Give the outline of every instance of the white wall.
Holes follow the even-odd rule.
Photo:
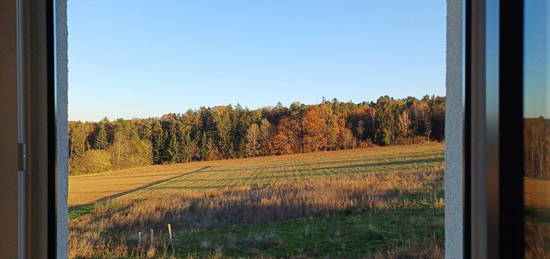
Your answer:
[[[446,258],[463,258],[463,242],[464,238],[463,227],[463,203],[464,175],[463,160],[463,138],[464,118],[463,73],[462,69],[463,57],[463,0],[447,0],[447,7],[446,66],[446,116],[445,135],[446,142],[445,159],[446,163],[445,178],[445,252]]]

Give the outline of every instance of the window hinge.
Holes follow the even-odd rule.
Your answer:
[[[18,157],[19,163],[18,167],[19,171],[26,171],[27,157],[26,143],[19,143],[18,146],[18,153],[19,151]]]

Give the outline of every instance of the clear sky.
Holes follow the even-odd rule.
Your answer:
[[[106,116],[110,119],[127,118],[157,117],[167,113],[184,113],[188,108],[233,104],[254,108],[274,105],[279,101],[286,105],[296,101],[308,104],[319,103],[323,97],[355,102],[376,100],[381,95],[400,97],[445,94],[445,0],[344,0],[168,0],[69,0],[68,7],[69,45],[69,120],[97,121]]]

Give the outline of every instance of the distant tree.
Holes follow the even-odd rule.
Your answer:
[[[200,149],[198,145],[196,140],[192,139],[189,132],[187,132],[183,137],[183,142],[184,158],[184,162],[191,161],[195,161],[200,160]]]
[[[224,106],[214,107],[212,114],[212,118],[214,122],[216,130],[215,138],[218,150],[226,156],[224,157],[234,157],[234,146],[235,142],[233,132],[234,126],[232,121],[231,114],[234,111],[230,105],[228,106]]]
[[[344,119],[340,119],[337,124],[338,133],[337,140],[337,149],[348,149],[353,148],[356,146],[355,139],[353,135],[352,130],[346,127],[346,120]]]
[[[311,107],[305,114],[303,119],[304,129],[304,135],[303,140],[304,148],[304,152],[313,152],[323,150],[326,148],[328,141],[325,130],[326,126],[326,122],[321,116],[319,107]]]
[[[259,132],[260,155],[268,155],[269,153],[269,142],[272,136],[272,131],[273,131],[271,123],[266,119],[262,119],[260,123]]]
[[[407,111],[404,111],[399,115],[398,120],[398,128],[400,135],[401,136],[405,138],[409,137],[411,133],[410,130],[410,124],[411,124],[408,113]]]
[[[177,123],[173,118],[172,120],[168,121],[169,124],[166,138],[165,147],[164,147],[166,155],[166,161],[171,163],[182,162],[182,151],[180,145],[180,141],[178,140],[177,127]]]
[[[430,120],[429,106],[425,99],[419,100],[414,99],[410,106],[409,111],[410,109],[411,123],[412,127],[415,132],[415,135],[420,136],[429,136],[431,133],[430,124],[429,120]]]
[[[98,122],[95,135],[94,144],[94,146],[93,144],[94,149],[99,149],[103,150],[106,149],[109,144],[108,139],[107,131],[106,130],[106,125],[109,123],[107,118],[104,118],[102,121]]]
[[[73,122],[69,124],[69,158],[69,170],[72,172],[83,172],[83,166],[84,161],[83,157],[90,148],[90,146],[88,142],[89,136],[93,131],[90,125],[85,123],[79,122]]]
[[[125,155],[128,151],[130,143],[130,139],[133,137],[130,131],[131,130],[126,127],[130,126],[120,119],[116,121],[114,134],[114,138],[113,143],[110,149],[112,156],[112,164],[119,166],[121,165],[125,158]]]
[[[111,158],[110,153],[104,150],[87,150],[80,159],[79,167],[73,168],[72,174],[95,173],[112,169]]]
[[[427,95],[423,97],[422,102],[423,104],[424,102],[426,107],[427,107],[424,115],[425,117],[425,130],[424,135],[429,138],[431,137],[432,131],[432,122],[431,120],[433,109],[434,104],[428,95]]]
[[[375,143],[379,145],[391,145],[397,136],[398,129],[397,122],[399,114],[399,103],[388,96],[385,96],[378,99],[375,105],[376,110],[377,128],[375,132]]]
[[[152,135],[153,133],[151,119],[145,119],[143,120],[139,120],[135,121],[137,130],[138,132],[139,138],[143,140],[147,140],[151,142],[152,142]]]
[[[300,125],[304,122],[296,115],[289,117],[283,117],[279,122],[276,128],[276,135],[281,135],[286,137],[286,141],[290,148],[290,153],[297,153],[303,151],[303,125]]]
[[[434,139],[440,141],[444,139],[445,117],[445,101],[444,97],[431,97],[431,103],[430,107],[431,111],[430,113],[431,117],[430,118],[431,134],[430,136]]]
[[[115,123],[113,144],[107,149],[111,156],[111,161],[112,167],[117,169],[148,165],[152,164],[152,160],[151,145],[148,140],[140,140],[135,124],[130,121],[127,121],[119,119]]]
[[[87,124],[81,122],[71,123],[71,127],[69,127],[69,141],[70,155],[73,157],[78,157],[83,155],[85,151],[89,149],[88,137],[91,131],[91,127]]]
[[[271,154],[276,155],[292,154],[292,148],[290,144],[289,145],[289,140],[287,136],[286,136],[281,132],[280,132],[273,136],[273,137],[270,143],[271,150]]]
[[[237,153],[242,156],[245,149],[245,144],[246,140],[245,139],[248,129],[253,122],[255,113],[248,110],[248,109],[244,108],[237,104],[234,109],[232,117],[233,128],[232,133],[233,145],[235,152],[233,153]]]
[[[161,124],[159,120],[155,120],[153,121],[152,130],[152,150],[153,162],[156,164],[160,164],[166,160],[165,151],[165,139],[166,139],[164,131]]]
[[[211,160],[216,151],[215,146],[212,140],[208,135],[206,132],[202,132],[201,137],[199,144],[200,153],[200,160]]]
[[[372,107],[368,105],[364,105],[354,110],[352,117],[351,118],[351,129],[354,134],[358,139],[360,141],[367,141],[369,138],[372,142],[374,139],[374,134],[377,128],[376,125],[376,110]]]
[[[254,157],[260,154],[261,150],[261,138],[260,129],[257,124],[252,124],[247,131],[246,138],[246,144],[245,153],[247,157]]]

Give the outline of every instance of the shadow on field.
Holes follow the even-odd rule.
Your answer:
[[[177,178],[200,172],[209,168],[211,168],[211,166],[205,166],[201,168],[190,172],[186,172],[170,178],[154,182],[151,183],[146,185],[123,192],[112,195],[97,200],[93,203],[99,203],[108,201],[130,193],[138,191],[158,184],[172,180],[173,180]]]

